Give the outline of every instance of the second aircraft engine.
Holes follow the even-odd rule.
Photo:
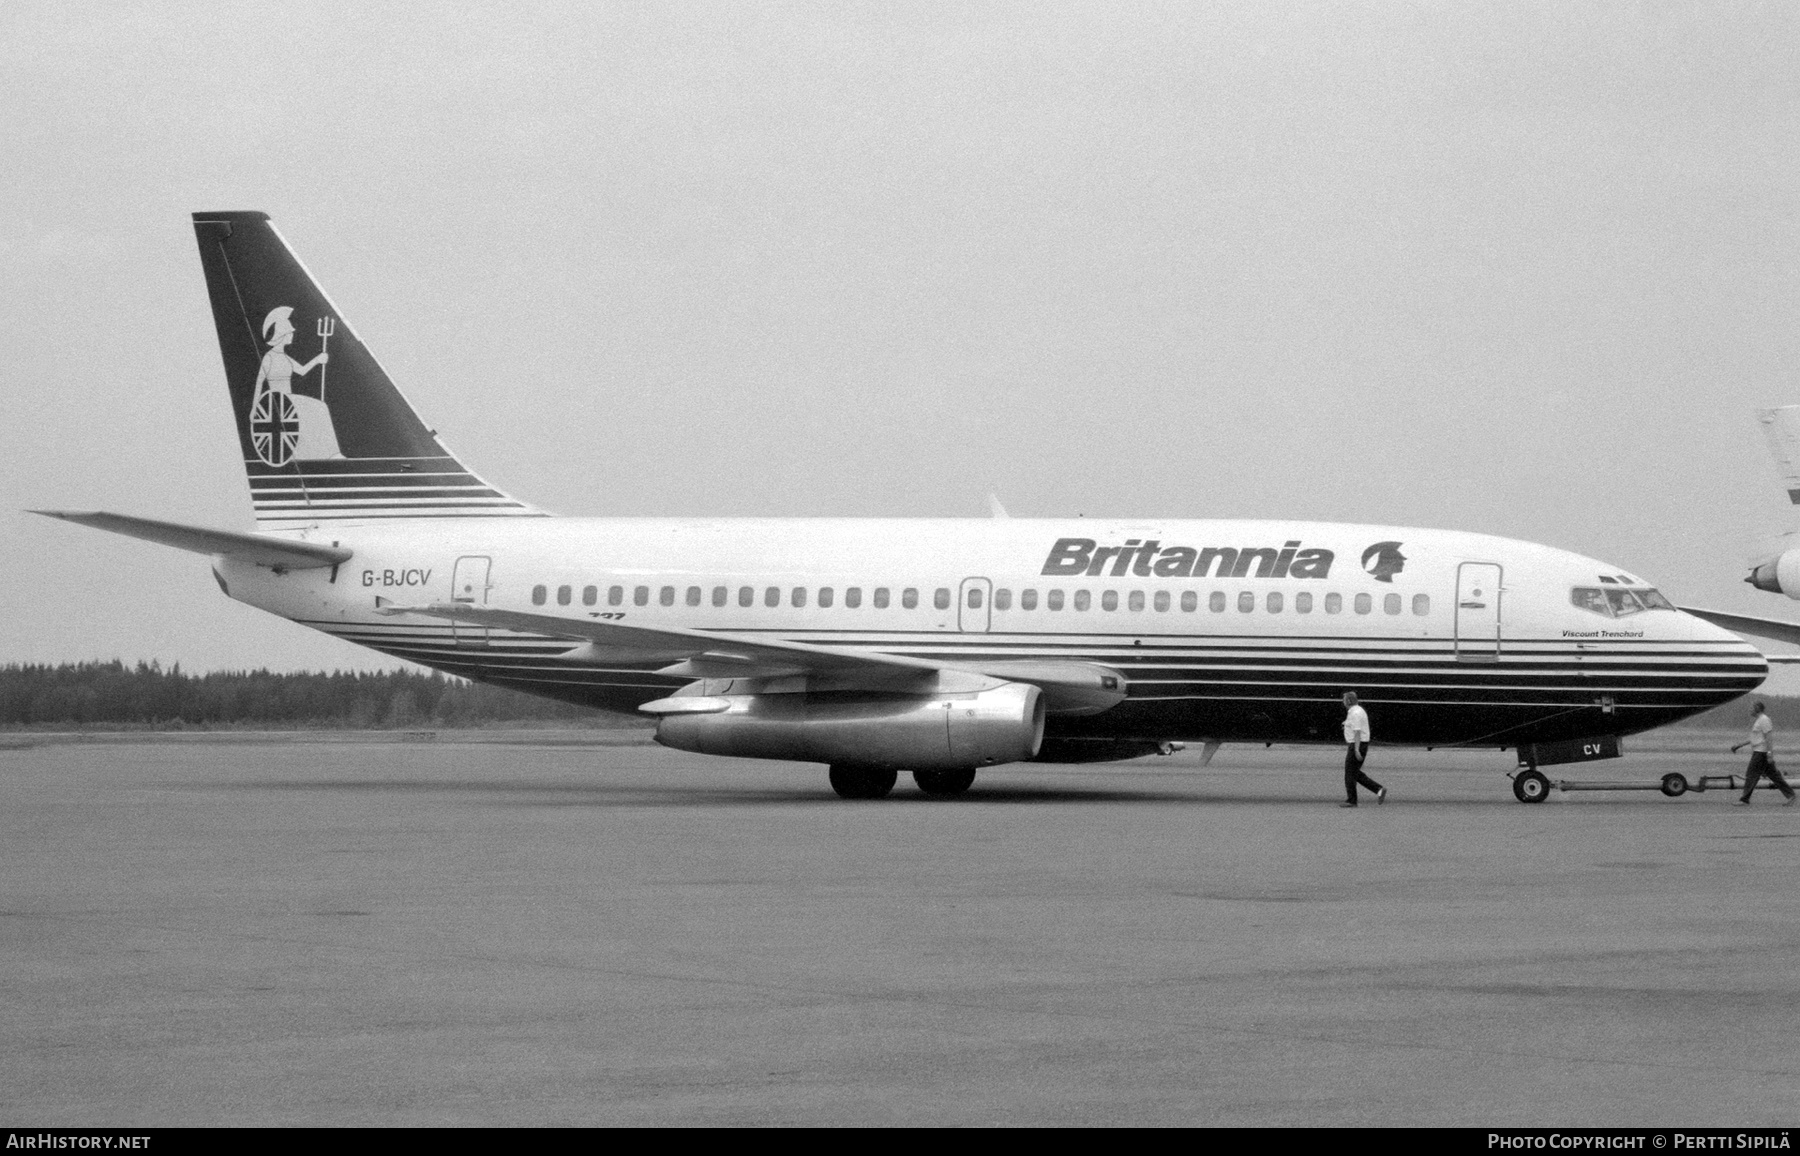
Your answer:
[[[1788,550],[1756,566],[1746,581],[1760,590],[1784,594],[1790,598],[1800,599],[1800,548]]]
[[[850,691],[726,695],[706,700],[707,709],[665,714],[657,722],[656,742],[675,749],[715,755],[890,767],[912,770],[965,768],[1028,760],[1037,753],[1044,734],[1044,707],[1037,686],[1007,682],[988,689],[958,694],[912,695]]]

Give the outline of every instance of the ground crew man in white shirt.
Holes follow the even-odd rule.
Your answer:
[[[1771,783],[1784,794],[1784,806],[1795,802],[1795,793],[1778,770],[1773,759],[1772,742],[1773,726],[1765,711],[1765,704],[1757,701],[1753,707],[1753,716],[1750,739],[1731,748],[1734,753],[1748,744],[1752,752],[1746,774],[1746,782],[1743,794],[1736,803],[1747,806],[1760,777],[1766,775]]]
[[[1347,711],[1342,727],[1347,748],[1344,773],[1347,798],[1341,807],[1356,807],[1358,803],[1358,784],[1374,793],[1378,803],[1384,803],[1387,793],[1386,789],[1362,773],[1362,765],[1367,756],[1371,733],[1368,716],[1354,692],[1346,692],[1342,698]]]

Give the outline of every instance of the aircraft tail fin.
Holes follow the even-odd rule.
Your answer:
[[[1787,406],[1778,408],[1756,410],[1757,417],[1772,455],[1782,476],[1783,484],[1792,502],[1800,506],[1800,406]]]
[[[195,212],[194,223],[258,524],[272,527],[399,518],[539,515],[543,513],[489,485],[459,462],[427,427],[271,224],[265,212]]]

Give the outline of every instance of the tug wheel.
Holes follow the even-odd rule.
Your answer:
[[[1542,803],[1549,794],[1550,784],[1547,778],[1537,770],[1528,770],[1515,775],[1513,782],[1513,792],[1518,800],[1523,803]]]
[[[1670,773],[1663,776],[1661,780],[1661,792],[1665,795],[1672,798],[1680,797],[1688,791],[1689,787],[1688,782],[1681,773]]]

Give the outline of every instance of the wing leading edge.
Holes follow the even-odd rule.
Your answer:
[[[1681,611],[1740,634],[1773,641],[1800,644],[1800,623],[1796,623],[1699,608],[1683,606]],[[1800,655],[1765,655],[1765,660],[1771,663],[1800,663]]]
[[[1103,711],[1125,698],[1124,679],[1118,672],[1095,664],[1028,661],[974,664],[937,661],[863,650],[664,626],[648,627],[455,603],[435,603],[423,606],[384,606],[381,614],[415,614],[585,642],[594,648],[594,657],[630,657],[639,661],[668,660],[655,673],[694,680],[768,680],[803,676],[850,688],[900,691],[939,688],[946,674],[971,675],[1039,686],[1048,709],[1057,713],[1086,714]],[[579,651],[564,657],[579,660]]]

